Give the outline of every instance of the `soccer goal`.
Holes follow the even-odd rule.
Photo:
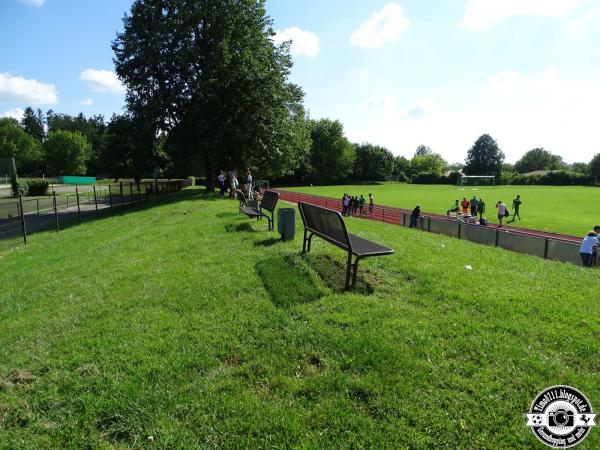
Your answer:
[[[457,188],[462,189],[466,187],[474,186],[479,187],[495,187],[495,176],[491,175],[462,175],[458,180],[457,184]]]

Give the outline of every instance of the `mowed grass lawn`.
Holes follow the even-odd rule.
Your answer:
[[[359,220],[348,220],[350,231],[395,248],[395,255],[362,261],[357,291],[342,292],[344,253],[316,238],[310,256],[300,255],[301,239],[283,243],[261,223],[238,215],[236,202],[209,198],[197,191],[189,190],[159,202],[154,208],[120,214],[55,233],[32,234],[29,245],[0,253],[0,447],[5,448],[314,448],[542,448],[527,427],[523,416],[535,395],[548,386],[567,383],[585,392],[595,408],[600,408],[600,278],[598,272],[400,227]],[[580,448],[600,448],[600,430],[593,430]]]
[[[512,200],[520,193],[523,202],[520,213],[523,219],[507,225],[578,236],[583,236],[592,229],[594,225],[600,224],[600,187],[532,186],[466,187],[462,190],[446,185],[417,185],[401,183],[383,183],[372,185],[353,185],[302,187],[287,189],[293,191],[341,199],[344,192],[350,195],[364,195],[367,199],[369,191],[373,193],[377,205],[412,209],[419,204],[425,213],[445,214],[456,199],[460,200],[464,197],[471,199],[474,195],[485,200],[487,211],[485,215],[491,223],[498,223],[496,205],[500,199],[508,205],[512,213]]]

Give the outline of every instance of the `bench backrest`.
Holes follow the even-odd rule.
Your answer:
[[[346,249],[351,249],[351,245],[350,241],[343,218],[340,213],[336,211],[305,203],[299,201],[298,205],[305,228],[317,235],[333,244]]]
[[[273,213],[279,199],[279,193],[271,191],[266,191],[263,196],[260,206],[261,208]]]

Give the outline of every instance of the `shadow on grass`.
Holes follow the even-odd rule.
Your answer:
[[[283,242],[281,239],[277,238],[270,238],[260,241],[256,241],[255,240],[254,245],[258,247],[270,247],[282,242]]]
[[[328,254],[322,254],[308,253],[303,255],[303,258],[310,267],[317,272],[326,285],[334,291],[340,293],[345,292],[346,264]],[[381,287],[385,284],[382,277],[377,275],[372,271],[359,265],[355,288],[350,291],[356,293],[367,295],[373,294],[377,288]]]
[[[255,269],[270,297],[273,304],[279,307],[290,307],[297,304],[307,303],[317,300],[325,295],[329,292],[319,285],[318,281],[298,255],[292,254],[282,256],[273,256],[256,264]]]
[[[252,228],[252,225],[248,222],[242,222],[244,223],[233,224],[229,224],[225,226],[225,229],[227,233],[238,232],[243,232],[254,233],[257,231]]]

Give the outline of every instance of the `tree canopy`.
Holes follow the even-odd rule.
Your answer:
[[[303,93],[299,87],[288,82],[288,78],[292,64],[288,42],[277,47],[273,42],[272,20],[267,17],[264,0],[136,0],[131,7],[131,13],[124,18],[124,30],[113,43],[117,73],[127,87],[126,99],[129,111],[139,121],[146,121],[157,139],[162,132],[179,132],[178,146],[186,150],[177,152],[187,161],[186,166],[199,168],[205,172],[209,191],[213,186],[217,168],[252,166],[269,175],[285,174],[293,171],[308,151],[309,145],[305,114],[302,104]],[[145,151],[156,158],[155,146],[150,145]]]
[[[353,146],[345,136],[343,132],[343,126],[338,120],[334,121],[327,119],[322,119],[318,121],[312,121],[311,134],[312,139],[311,156],[311,165],[313,177],[320,183],[332,183],[344,179],[351,173],[355,159],[355,151]]]
[[[519,173],[525,173],[540,170],[556,170],[566,167],[561,157],[553,154],[543,148],[535,148],[525,153],[517,163],[515,163],[514,169]]]
[[[86,162],[90,158],[91,147],[86,138],[82,134],[61,130],[49,132],[44,145],[44,149],[46,153],[47,170],[54,175],[82,175],[86,173]]]
[[[437,153],[430,152],[428,153],[415,154],[415,155],[410,162],[409,168],[411,175],[416,175],[420,173],[429,173],[436,176],[442,176],[445,163],[443,158]]]
[[[41,167],[43,155],[40,144],[17,123],[14,119],[6,118],[0,118],[0,158],[15,158],[18,171],[22,173],[33,174],[37,172]]]
[[[391,175],[394,169],[394,155],[386,148],[366,143],[361,144],[354,144],[355,153],[356,157],[354,165],[353,178],[357,180],[368,181],[380,181],[385,179],[385,177]]]
[[[463,172],[467,175],[492,175],[499,177],[502,171],[502,167],[504,160],[504,155],[497,143],[490,135],[484,134],[478,138],[474,144],[468,152],[465,165]]]

